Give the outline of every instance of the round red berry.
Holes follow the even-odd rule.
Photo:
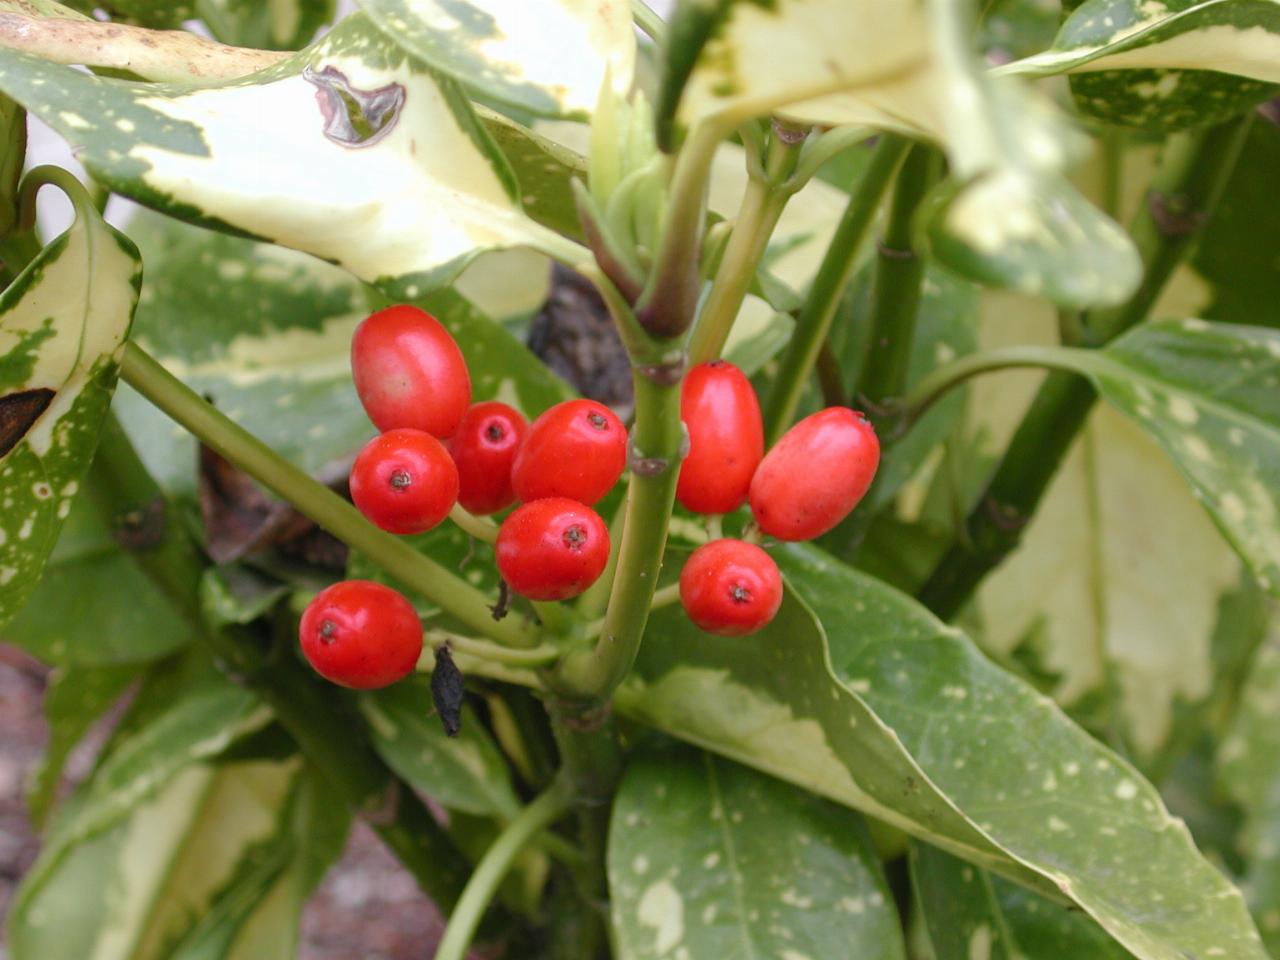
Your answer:
[[[393,684],[414,669],[423,647],[423,631],[415,610],[405,597],[393,589],[371,581],[353,580],[337,583],[320,592],[307,607],[300,620],[299,637],[304,656],[320,675],[337,684],[358,689],[373,689]]]
[[[595,504],[614,486],[627,464],[627,434],[624,426],[612,411],[596,401],[581,399],[560,403],[547,410],[531,424],[514,461],[512,477],[513,488],[518,498],[526,502],[551,497],[566,497],[587,505]]]
[[[749,502],[757,524],[766,534],[787,541],[809,540],[830,530],[849,514],[869,488],[879,463],[879,445],[874,429],[862,414],[846,408],[831,407],[805,418],[788,430],[765,456],[752,479]]]
[[[458,502],[469,512],[479,515],[494,513],[512,504],[516,498],[511,479],[514,461],[527,428],[527,422],[519,412],[504,403],[491,401],[474,404],[464,416],[448,445],[458,471],[459,483]]]
[[[610,545],[607,527],[595,511],[581,503],[567,498],[546,498],[527,503],[511,513],[502,523],[496,545],[497,564],[502,577],[514,592],[534,600],[564,600],[581,594],[600,576],[608,560]]]
[[[735,510],[747,499],[752,477],[763,456],[764,440],[760,407],[754,388],[739,368],[723,359],[697,365],[688,373],[682,387],[681,416],[688,430],[689,449],[680,469],[676,497],[685,508],[695,513],[722,514]]]
[[[783,591],[781,578],[774,560],[761,547],[738,540],[724,539],[704,544],[691,554],[680,574],[680,598],[687,615],[703,631],[722,636],[742,636],[758,631],[773,619],[781,605]]]
[[[352,499],[362,514],[381,529],[398,534],[416,534],[432,529],[448,515],[458,497],[459,479],[455,464],[443,444],[430,434],[414,429],[399,429],[386,432],[371,440],[361,449],[352,466],[349,480]]]
[[[366,318],[356,329],[351,345],[351,363],[356,390],[365,410],[380,431],[411,427],[439,437],[446,437],[453,433],[471,401],[471,382],[461,350],[443,325],[428,313],[410,305],[396,305],[379,311]]]

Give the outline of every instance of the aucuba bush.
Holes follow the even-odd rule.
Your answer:
[[[29,797],[44,843],[8,915],[8,949],[15,960],[274,958],[296,954],[300,909],[362,818],[450,919],[435,955],[627,960],[719,958],[1259,960],[1280,951],[1279,656],[1272,613],[1280,588],[1280,227],[1273,196],[1280,155],[1280,3],[1275,0],[678,0],[668,18],[623,0],[365,0],[338,22],[331,0],[0,3],[0,636],[54,666],[46,707],[51,739]],[[612,340],[561,347],[593,385],[615,342],[631,374],[631,398],[583,396],[523,345],[588,289],[598,296]],[[58,801],[63,762],[91,725],[126,701],[88,780]],[[87,173],[23,166],[29,117],[62,134]],[[41,237],[34,213],[46,186],[70,198],[76,220],[61,237]],[[141,204],[121,227],[100,215],[113,193]]]

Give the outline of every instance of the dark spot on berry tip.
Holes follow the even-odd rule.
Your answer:
[[[505,432],[500,424],[496,423],[491,423],[486,427],[485,434],[487,439],[493,442],[501,441],[505,437]]]
[[[588,414],[588,419],[593,428],[600,430],[604,430],[608,428],[608,421],[603,415],[597,412],[592,412]]]
[[[741,604],[750,603],[752,596],[750,589],[739,583],[732,586],[730,590],[730,598],[735,603]]]
[[[397,470],[391,474],[389,481],[391,486],[398,490],[402,490],[412,485],[413,481],[412,475],[408,471],[402,470]]]
[[[715,360],[711,361],[707,364],[711,368],[717,369],[726,366],[727,361],[720,359]]]
[[[563,541],[566,547],[572,550],[579,551],[583,548],[588,538],[585,530],[580,524],[574,524],[565,529],[563,536]]]
[[[335,641],[337,630],[337,626],[330,620],[323,620],[320,626],[319,633],[321,643],[325,645],[330,645]]]

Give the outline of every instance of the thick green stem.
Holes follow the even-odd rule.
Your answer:
[[[962,608],[983,578],[1017,546],[1025,527],[1092,408],[1096,395],[1090,383],[1068,374],[1053,373],[1045,381],[1018,428],[998,468],[967,519],[964,529],[921,589],[919,599],[941,617],[950,618]],[[1087,314],[1085,321],[1095,343],[1102,344],[1145,319],[1175,268],[1188,254],[1227,183],[1245,139],[1250,117],[1221,126],[1178,134],[1169,141],[1145,203],[1130,230],[1145,265],[1144,279],[1132,297],[1119,307]]]
[[[461,893],[468,869],[463,857],[411,788],[399,781],[381,761],[357,723],[349,722],[335,709],[332,696],[291,657],[272,657],[266,640],[250,627],[214,627],[202,616],[199,587],[206,563],[196,544],[142,464],[127,436],[114,419],[109,417],[102,433],[87,489],[134,560],[210,648],[224,668],[259,695],[341,799],[367,821],[431,897],[446,910]]]
[[[799,143],[788,143],[775,134],[770,141],[764,166],[750,177],[739,212],[710,290],[690,339],[688,351],[690,366],[717,358],[721,353],[779,219],[793,191],[781,186],[792,170],[800,152]]]
[[[816,276],[790,342],[780,361],[780,369],[765,406],[766,442],[769,447],[785,430],[794,416],[806,383],[829,331],[843,293],[854,272],[858,254],[888,184],[910,145],[903,139],[887,134],[876,147],[868,166],[850,199]]]
[[[537,637],[514,618],[498,622],[493,620],[487,596],[440,565],[415,550],[409,544],[373,526],[351,504],[291,464],[190,390],[135,344],[128,343],[122,362],[121,375],[131,386],[204,443],[273,492],[289,501],[302,513],[471,628],[509,646],[528,647],[537,643]]]
[[[686,331],[694,316],[699,294],[699,253],[704,224],[708,175],[716,150],[729,131],[712,122],[702,122],[696,126],[676,158],[663,224],[661,244],[649,277],[634,314],[649,335],[662,339],[678,337]]]
[[[888,216],[878,250],[872,291],[868,353],[861,369],[860,382],[853,395],[856,403],[864,403],[871,408],[873,423],[879,419],[874,413],[902,392],[905,386],[922,290],[925,262],[914,247],[913,224],[918,206],[941,173],[941,155],[935,148],[917,144],[908,153],[898,173]]]
[[[565,658],[556,674],[556,689],[592,705],[606,700],[631,667],[637,654],[661,567],[685,434],[680,419],[680,383],[657,383],[638,370],[635,374],[636,419],[631,436],[632,471],[618,561],[601,636],[592,648],[571,653]]]
[[[435,960],[464,960],[471,941],[485,911],[518,855],[542,830],[564,815],[572,799],[562,780],[557,780],[543,793],[521,811],[502,831],[481,859],[462,893],[435,954]]]

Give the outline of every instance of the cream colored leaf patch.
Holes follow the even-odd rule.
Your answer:
[[[81,211],[71,229],[47,246],[0,297],[0,626],[12,618],[34,589],[80,486],[97,444],[98,431],[114,391],[120,354],[136,307],[140,265],[133,244],[95,215]]]
[[[1151,2],[1147,0],[1090,0],[1077,8],[1063,25],[1051,50],[1006,65],[999,72],[1037,76],[1074,72],[1127,69],[1209,70],[1272,83],[1280,83],[1280,2],[1273,0],[1203,0],[1199,2]]]
[[[731,0],[720,5],[684,5],[673,22],[666,77],[658,106],[660,136],[671,143],[678,128],[709,122],[729,129],[746,118],[777,112],[802,123],[866,126],[896,131],[937,143],[948,155],[952,181],[933,207],[930,230],[935,257],[972,279],[1041,296],[1070,307],[1122,302],[1137,284],[1141,272],[1137,255],[1123,230],[1084,200],[1061,173],[1084,143],[1046,101],[1016,83],[989,75],[972,50],[972,26],[963,3],[941,0],[885,4],[862,0],[782,0],[770,4]]]
[[[630,4],[623,0],[358,0],[368,16],[396,42],[474,91],[543,116],[589,115],[604,83],[608,82],[617,95],[629,91],[635,67],[636,47]]]
[[[334,262],[361,278],[411,298],[449,281],[480,251],[523,245],[564,250],[565,242],[521,213],[511,171],[451,81],[439,79],[357,15],[350,17],[312,48],[248,79],[199,90],[102,78],[0,49],[0,87],[62,133],[97,177],[117,191],[183,219],[263,238]]]

